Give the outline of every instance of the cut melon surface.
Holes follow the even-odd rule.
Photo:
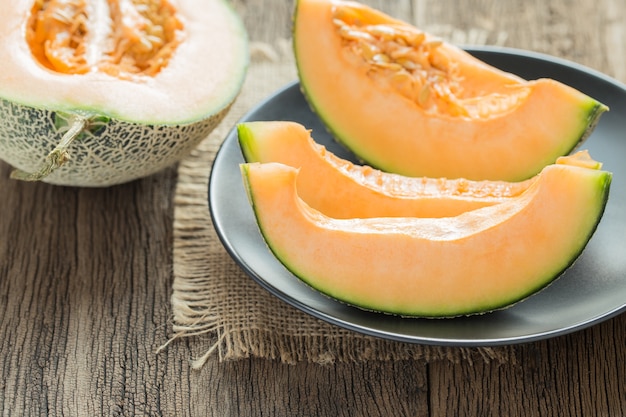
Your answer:
[[[288,270],[315,289],[335,299],[364,309],[407,316],[430,317],[449,317],[481,313],[507,307],[547,286],[574,262],[584,249],[601,219],[607,201],[612,176],[610,172],[562,163],[547,166],[526,192],[510,201],[445,218],[405,218],[333,219],[308,206],[297,194],[298,169],[279,163],[247,163],[241,165],[243,181],[261,232],[269,248]]]
[[[246,162],[279,162],[299,169],[298,180],[298,194],[309,206],[331,217],[337,218],[372,217],[443,217],[454,216],[467,211],[503,202],[524,192],[536,178],[517,183],[498,181],[474,181],[462,179],[428,178],[407,177],[388,173],[362,165],[357,165],[336,156],[314,140],[309,130],[299,123],[287,121],[256,121],[239,124],[237,129],[240,146]]]
[[[241,78],[245,76],[248,58],[247,34],[240,18],[226,0],[207,0],[200,2],[189,0],[103,0],[88,2],[72,0],[62,2],[46,0],[13,0],[0,16],[0,56],[4,57],[0,74],[0,98],[25,106],[69,112],[77,110],[127,121],[154,124],[184,124],[197,121],[220,111],[237,95]],[[168,43],[163,33],[170,26],[178,27],[174,36],[179,40],[171,52],[166,49],[152,59],[157,66],[160,59],[168,61],[157,71],[129,70],[124,77],[124,69],[111,69],[116,64],[121,65],[134,59],[139,44],[152,43],[151,48],[157,51]],[[67,65],[50,68],[51,64],[41,62],[41,54],[67,56],[77,62],[83,54],[85,69],[73,71]],[[37,53],[34,23],[42,19],[40,32],[51,39],[38,39],[43,44],[66,42],[55,49]],[[35,5],[46,3],[48,12],[37,18]],[[64,19],[76,21],[67,23],[65,28],[58,28]],[[80,34],[72,33],[71,27],[87,31]],[[119,50],[113,50],[111,44],[128,46]]]
[[[293,44],[301,87],[308,102],[337,140],[343,144],[368,165],[387,171],[409,176],[417,176],[518,181],[532,177],[560,156],[569,154],[586,139],[607,107],[593,98],[557,81],[548,79],[527,80],[485,64],[458,47],[362,4],[338,0],[298,0],[295,11]]]

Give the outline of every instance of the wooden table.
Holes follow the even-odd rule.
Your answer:
[[[170,336],[171,312],[173,195],[176,183],[175,166],[145,179],[107,189],[80,189],[19,182],[8,179],[10,167],[0,162],[0,409],[3,416],[39,415],[64,416],[400,416],[626,416],[626,314],[583,331],[519,347],[519,364],[379,362],[325,366],[304,363],[289,365],[257,359],[220,363],[213,357],[201,371],[193,371],[188,364],[195,340],[181,339],[156,356],[155,351]],[[370,0],[370,4],[422,27],[454,28],[449,32],[469,34],[464,41],[499,44],[548,53],[584,64],[626,82],[626,4],[621,0],[468,0]],[[234,3],[245,19],[252,41],[271,43],[289,37],[292,3],[281,0],[239,0]]]

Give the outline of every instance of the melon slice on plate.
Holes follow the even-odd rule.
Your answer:
[[[105,186],[128,181],[153,173],[179,160],[210,132],[223,117],[240,90],[248,64],[248,43],[246,31],[239,17],[225,0],[121,0],[78,1],[16,0],[6,4],[0,17],[0,55],[3,61],[0,76],[0,158],[16,168],[14,178],[78,186]]]
[[[300,169],[297,179],[299,196],[311,207],[331,217],[338,218],[369,217],[443,217],[454,216],[466,211],[503,202],[524,192],[536,178],[516,183],[500,181],[474,181],[470,180],[420,177],[409,177],[384,172],[367,166],[357,165],[338,157],[313,140],[309,131],[299,123],[287,121],[258,121],[239,124],[237,129],[240,146],[246,162],[278,162]]]
[[[507,307],[547,286],[574,262],[584,249],[601,219],[608,197],[612,174],[597,168],[583,167],[579,157],[572,165],[564,157],[559,163],[547,166],[526,192],[506,202],[466,212],[455,217],[437,218],[393,217],[341,219],[332,218],[308,206],[298,195],[296,185],[298,169],[279,163],[249,163],[241,165],[243,180],[262,235],[273,253],[292,273],[314,288],[335,299],[365,309],[407,316],[432,317],[452,317],[486,312]]]
[[[307,100],[334,136],[366,164],[382,170],[409,176],[417,176],[518,181],[532,177],[560,156],[569,154],[586,139],[607,107],[593,98],[555,80],[541,79],[528,81],[488,65],[459,48],[405,23],[359,3],[339,0],[297,0],[294,19],[293,42],[300,83]]]

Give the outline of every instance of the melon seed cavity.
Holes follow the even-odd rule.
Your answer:
[[[36,0],[31,9],[25,36],[34,57],[43,66],[55,72],[67,74],[85,74],[91,72],[102,72],[121,79],[136,79],[142,76],[155,76],[167,65],[174,52],[183,39],[183,24],[177,16],[176,9],[166,0]]]
[[[370,15],[366,9],[351,5],[333,6],[333,22],[345,48],[353,58],[367,65],[367,73],[375,82],[390,85],[392,89],[413,102],[430,114],[445,114],[456,117],[485,118],[504,112],[519,104],[529,94],[527,89],[510,90],[510,94],[487,93],[477,97],[464,97],[463,92],[463,80],[458,64],[447,55],[442,41],[407,24],[387,22],[382,22],[374,15]]]

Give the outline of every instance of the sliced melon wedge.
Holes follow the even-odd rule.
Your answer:
[[[555,80],[543,79],[528,81],[490,66],[457,47],[405,23],[359,3],[339,0],[298,0],[295,13],[293,42],[300,83],[310,105],[337,139],[367,164],[382,170],[410,176],[418,176],[516,181],[530,178],[559,156],[569,154],[590,134],[606,106],[594,99]]]
[[[285,121],[260,121],[238,124],[238,138],[246,162],[279,162],[299,169],[298,182],[298,195],[311,207],[331,217],[337,218],[372,217],[449,217],[471,210],[503,202],[524,192],[536,178],[517,183],[498,181],[476,181],[461,179],[429,178],[425,177],[417,178],[388,173],[367,166],[357,165],[338,157],[313,140],[309,131],[300,123]]]
[[[271,251],[295,275],[314,288],[335,299],[361,308],[406,316],[449,317],[487,312],[509,306],[547,286],[572,264],[582,252],[601,219],[608,197],[612,174],[605,171],[561,163],[547,166],[525,193],[507,202],[467,212],[455,217],[441,218],[400,218],[334,219],[314,210],[298,197],[296,185],[298,169],[279,163],[241,164],[243,180],[261,232]]]

